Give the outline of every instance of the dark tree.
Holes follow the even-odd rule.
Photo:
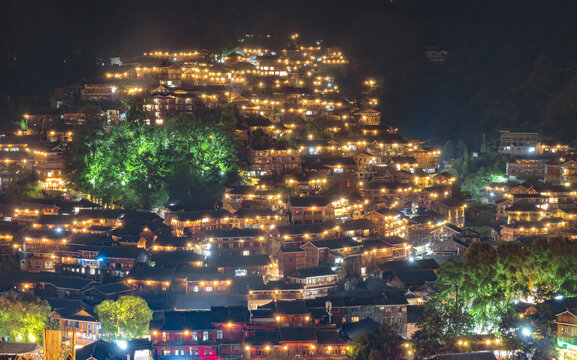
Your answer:
[[[386,324],[382,324],[377,330],[363,334],[353,341],[349,350],[349,357],[354,360],[372,360],[391,359],[389,360],[403,359],[406,357],[405,350],[403,347],[403,340],[397,333],[395,329]]]

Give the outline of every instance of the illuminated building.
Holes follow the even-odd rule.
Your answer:
[[[248,322],[248,311],[246,307],[214,307],[209,311],[188,311],[184,312],[174,311],[166,311],[162,323],[158,326],[150,329],[151,338],[155,359],[172,358],[176,356],[185,356],[191,358],[239,358],[243,352],[241,345],[244,341],[244,331]]]
[[[218,256],[227,255],[233,256],[238,255],[246,256],[258,254],[262,254],[265,246],[268,242],[268,235],[266,232],[259,229],[232,229],[228,230],[210,230],[205,232],[204,239],[211,244],[211,252]]]
[[[514,132],[506,130],[500,130],[500,143],[498,152],[501,154],[514,155],[520,155],[524,156],[529,155],[538,155],[537,151],[541,142],[541,134],[537,132]]]
[[[303,224],[315,224],[324,222],[334,218],[334,207],[330,197],[290,197],[288,205],[291,223],[296,225]]]
[[[575,308],[572,308],[556,315],[557,333],[557,351],[559,352],[561,360],[573,359],[577,358],[577,315],[575,315],[577,312]]]
[[[263,147],[251,146],[247,148],[251,167],[250,172],[256,176],[290,174],[297,174],[301,172],[301,161],[299,152],[295,149],[275,147]]]
[[[465,209],[467,205],[463,202],[455,199],[440,199],[432,203],[429,210],[437,213],[444,218],[446,218],[448,223],[460,227],[464,227],[465,223]]]

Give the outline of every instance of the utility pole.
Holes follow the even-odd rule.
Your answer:
[[[326,309],[329,319],[329,323],[331,323],[332,319],[332,302],[330,301],[326,301],[325,304]]]

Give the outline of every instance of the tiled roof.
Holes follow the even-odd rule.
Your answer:
[[[161,331],[173,331],[196,330],[205,330],[214,329],[214,326],[212,322],[212,316],[211,311],[167,311],[164,315],[164,321],[158,330]]]
[[[256,329],[253,336],[247,338],[246,341],[248,344],[255,345],[278,345],[280,342],[280,329],[276,329],[266,330]]]
[[[247,256],[231,256],[211,257],[207,258],[207,263],[211,266],[215,267],[230,268],[255,267],[256,266],[262,267],[263,266],[268,266],[270,263],[270,259],[268,255],[251,255]]]
[[[300,269],[295,273],[288,275],[288,277],[297,278],[302,278],[313,277],[329,275],[336,274],[331,268],[325,267],[318,267],[316,268]]]
[[[381,325],[372,319],[367,317],[357,322],[352,322],[343,324],[341,328],[341,333],[349,339],[353,340],[366,333],[377,330],[379,327]]]
[[[105,258],[118,258],[133,259],[137,259],[140,255],[148,253],[144,249],[136,247],[128,246],[106,246],[101,249],[97,257],[98,258],[102,257]]]
[[[247,323],[249,318],[249,313],[247,308],[242,306],[223,306],[219,307],[213,307],[211,310],[212,323],[226,323],[230,322],[241,323]]]
[[[335,223],[331,221],[327,222],[315,224],[286,225],[277,226],[277,229],[281,235],[295,235],[314,234],[318,234],[322,233],[327,230],[334,228]]]
[[[341,237],[343,238],[328,239],[312,241],[310,243],[314,245],[315,247],[320,248],[328,248],[332,250],[339,249],[358,247],[362,247],[362,244],[354,240],[350,237]]]
[[[332,202],[332,198],[327,196],[318,196],[312,197],[290,197],[289,202],[290,206],[295,207],[313,207],[311,206],[323,207],[328,205]]]
[[[35,343],[22,343],[2,341],[0,344],[0,355],[13,355],[24,354],[39,351],[41,350],[41,347]]]
[[[294,342],[313,341],[317,341],[316,331],[314,327],[280,327],[280,340],[283,342]]]
[[[266,234],[265,232],[259,229],[254,229],[248,228],[238,229],[234,229],[226,230],[211,230],[205,232],[205,238],[218,238],[241,237],[256,237],[265,236]]]
[[[164,282],[173,280],[175,276],[175,268],[169,267],[156,266],[152,267],[145,265],[141,264],[137,264],[132,268],[130,272],[127,276],[127,278],[137,280],[143,280],[160,281]]]

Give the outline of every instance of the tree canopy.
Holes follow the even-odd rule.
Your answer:
[[[49,318],[51,311],[51,307],[47,301],[40,299],[30,292],[24,293],[19,293],[13,290],[0,295],[0,338],[8,338],[8,341],[42,343],[43,329],[52,328]]]
[[[10,164],[7,168],[7,175],[6,180],[10,179],[7,186],[5,197],[8,202],[13,203],[20,203],[23,201],[31,199],[44,197],[44,192],[40,182],[36,177],[32,170],[15,164]]]
[[[364,334],[355,339],[351,344],[348,356],[354,360],[386,360],[402,359],[406,358],[405,351],[402,346],[403,345],[403,341],[394,328],[385,323],[375,330]]]
[[[126,208],[149,209],[166,202],[170,199],[177,200],[199,196],[204,197],[214,195],[226,184],[235,180],[242,165],[239,147],[233,136],[231,124],[235,119],[227,109],[205,110],[197,115],[168,119],[163,126],[148,126],[139,121],[123,122],[107,131],[104,130],[101,118],[97,116],[87,117],[87,126],[75,136],[68,158],[69,179],[81,190],[106,201],[116,203]],[[136,119],[138,114],[132,115]]]
[[[474,333],[486,333],[504,336],[512,343],[517,342],[521,324],[516,317],[513,306],[517,301],[534,301],[538,306],[542,306],[559,294],[570,296],[577,294],[577,244],[563,238],[538,238],[528,246],[518,243],[503,243],[494,249],[489,243],[477,242],[472,244],[466,252],[462,263],[447,261],[441,268],[436,285],[439,290],[427,304],[415,336],[417,352],[424,356],[429,355],[441,349],[454,350],[457,339],[469,336]],[[540,341],[548,341],[550,332],[548,321],[541,321],[541,327],[534,330],[540,334]]]
[[[128,340],[145,336],[148,332],[149,328],[149,323],[152,318],[152,312],[145,301],[142,298],[133,296],[121,296],[117,301],[105,300],[94,308],[102,325],[101,331],[102,335],[110,341],[119,339]]]

